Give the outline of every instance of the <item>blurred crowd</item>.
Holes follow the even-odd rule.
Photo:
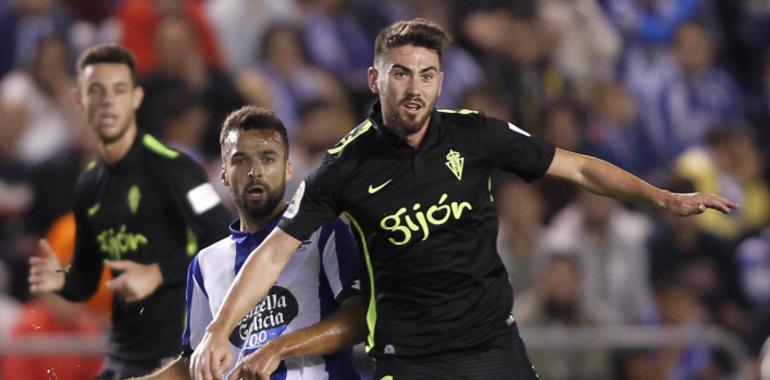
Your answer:
[[[96,158],[96,140],[73,101],[74,60],[86,47],[105,42],[119,43],[136,53],[139,79],[147,94],[138,114],[139,127],[201,162],[215,183],[220,182],[219,125],[226,114],[246,103],[273,108],[289,129],[295,178],[287,187],[288,195],[320,161],[324,152],[367,115],[374,98],[366,86],[366,68],[371,64],[374,37],[381,28],[396,20],[424,16],[451,30],[456,42],[443,56],[444,86],[437,107],[477,109],[547,138],[558,147],[598,156],[672,191],[719,193],[742,204],[740,209],[727,216],[712,211],[686,220],[583,193],[570,185],[543,179],[529,185],[501,174],[493,180],[500,217],[499,250],[515,290],[514,314],[525,332],[528,326],[609,326],[615,324],[701,326],[716,325],[738,336],[755,359],[770,330],[770,149],[765,148],[770,142],[770,0],[392,0],[0,0],[0,337],[17,337],[38,332],[74,331],[86,334],[104,330],[111,296],[104,291],[86,306],[67,305],[54,297],[29,298],[26,285],[28,257],[36,254],[38,238],[48,237],[57,252],[71,256],[74,222],[70,212],[74,183],[86,164]],[[735,372],[740,363],[732,363],[721,349],[696,344],[655,350],[530,351],[535,366],[545,379],[719,379]],[[0,378],[28,367],[9,357],[0,359]]]

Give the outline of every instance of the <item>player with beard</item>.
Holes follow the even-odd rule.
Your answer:
[[[375,379],[531,379],[536,378],[510,312],[513,300],[508,277],[496,251],[497,217],[491,194],[491,170],[502,169],[530,181],[545,175],[575,183],[593,193],[656,206],[679,215],[700,214],[708,207],[727,212],[738,205],[721,197],[697,193],[678,194],[659,189],[604,161],[559,149],[512,124],[469,110],[434,110],[442,85],[441,56],[450,39],[443,29],[431,21],[416,19],[398,22],[384,29],[375,40],[374,64],[368,71],[369,88],[380,97],[369,117],[329,151],[320,167],[300,186],[278,226],[247,260],[193,357],[191,367],[197,379],[213,379],[233,360],[225,345],[230,329],[257,301],[263,298],[296,248],[315,228],[344,211],[349,218],[364,253],[362,260],[368,274],[361,277],[369,336],[366,340],[367,352],[376,359]]]
[[[310,379],[351,380],[359,378],[352,365],[350,346],[363,340],[366,333],[356,267],[357,250],[349,228],[339,219],[334,219],[311,234],[299,247],[269,291],[264,301],[256,305],[228,334],[229,350],[239,364],[235,369],[228,368],[222,372],[231,373],[230,378],[251,378],[297,380]],[[230,114],[223,124],[220,140],[223,161],[222,180],[230,190],[238,209],[239,219],[230,225],[230,236],[202,250],[193,260],[188,271],[187,288],[187,303],[188,319],[183,337],[185,349],[179,359],[145,379],[190,379],[189,358],[204,334],[206,327],[216,313],[225,294],[247,257],[276,226],[286,206],[283,200],[286,180],[292,176],[292,165],[287,161],[289,149],[286,130],[281,121],[268,109],[247,106]]]
[[[230,216],[201,167],[184,154],[166,147],[152,136],[138,130],[134,115],[143,98],[143,88],[136,86],[134,57],[126,49],[111,45],[101,45],[86,50],[78,60],[78,84],[75,99],[100,141],[99,160],[90,164],[76,185],[74,208],[77,229],[75,250],[71,267],[63,268],[46,242],[40,242],[45,256],[31,258],[29,282],[31,293],[56,292],[71,301],[82,301],[91,297],[97,288],[105,264],[111,269],[113,278],[106,286],[114,292],[110,332],[104,368],[98,379],[120,379],[147,373],[178,353],[181,345],[178,338],[184,323],[184,290],[186,269],[199,244],[209,244],[220,238]]]

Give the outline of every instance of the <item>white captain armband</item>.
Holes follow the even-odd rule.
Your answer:
[[[186,196],[195,214],[202,214],[222,202],[221,199],[211,184],[207,182],[199,185],[189,191]]]

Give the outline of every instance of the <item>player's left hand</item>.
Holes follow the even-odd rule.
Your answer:
[[[110,269],[123,272],[119,276],[107,282],[106,287],[110,290],[123,297],[125,301],[130,303],[139,301],[145,298],[154,292],[163,283],[163,277],[158,263],[146,264],[142,264],[128,260],[105,260],[104,262]]]
[[[256,351],[246,356],[234,369],[226,380],[269,380],[270,376],[278,367],[282,359],[278,346],[273,339]]]
[[[669,197],[664,208],[676,215],[683,216],[687,216],[701,214],[707,209],[714,209],[726,214],[739,207],[739,204],[721,196],[698,193],[669,193]]]

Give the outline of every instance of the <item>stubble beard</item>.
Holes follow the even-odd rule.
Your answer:
[[[264,202],[258,203],[251,203],[246,200],[246,195],[245,191],[238,194],[234,194],[238,208],[244,212],[250,220],[251,223],[271,215],[278,206],[283,200],[283,196],[285,189],[285,181],[279,188],[274,191],[273,189],[265,184],[261,184],[265,189],[267,196]],[[244,189],[248,188],[247,185]]]

